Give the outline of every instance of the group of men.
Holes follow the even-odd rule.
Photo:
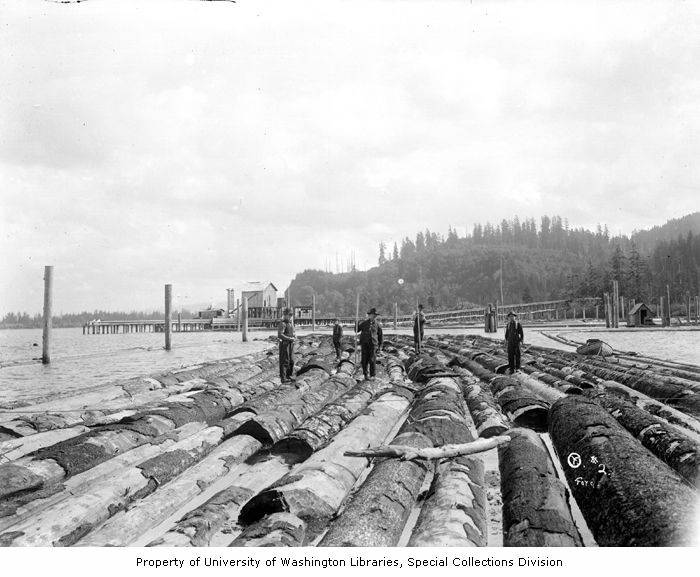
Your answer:
[[[376,308],[371,308],[367,313],[367,318],[356,325],[355,330],[358,335],[361,354],[361,365],[365,380],[374,380],[376,373],[376,364],[377,354],[381,351],[383,340],[383,331],[377,319],[379,315]],[[278,326],[279,358],[280,379],[282,383],[290,382],[293,378],[293,369],[294,365],[293,348],[295,340],[294,325],[292,319],[292,311],[287,307],[283,312],[283,317]],[[518,322],[516,314],[511,311],[508,315],[509,320],[505,334],[505,345],[507,349],[510,374],[520,369],[520,346],[524,339],[522,325]],[[429,323],[423,311],[423,305],[418,305],[418,309],[413,316],[414,351],[419,354],[424,340],[424,326]],[[343,330],[339,319],[335,319],[332,339],[337,360],[341,359]]]

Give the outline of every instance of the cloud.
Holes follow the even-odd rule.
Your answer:
[[[270,279],[283,289],[295,272],[356,252],[360,266],[375,264],[379,241],[391,242],[426,228],[435,230],[510,217],[560,213],[575,227],[607,222],[612,230],[630,232],[697,209],[700,75],[695,64],[700,57],[698,8],[694,4],[526,2],[311,2],[302,9],[292,3],[203,3],[181,0],[88,2],[69,6],[1,1],[8,25],[0,38],[0,65],[8,74],[0,96],[1,298],[7,308],[40,309],[41,265],[55,263],[63,310],[160,306],[163,282],[173,282],[177,293],[196,302],[225,298],[225,288],[246,280]]]

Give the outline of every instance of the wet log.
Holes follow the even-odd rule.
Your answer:
[[[677,472],[693,486],[697,485],[698,479],[698,466],[700,458],[700,444],[682,433],[676,428],[656,417],[639,408],[635,404],[603,390],[588,390],[585,395],[602,406],[628,431],[636,438],[650,451]]]
[[[430,466],[426,461],[401,461],[390,459],[376,464],[365,481],[351,498],[338,518],[333,521],[318,546],[340,547],[355,546],[393,546],[397,544]],[[415,432],[400,432],[391,443],[418,449],[432,446],[431,441],[423,434]]]
[[[463,387],[463,393],[471,416],[476,427],[478,435],[483,438],[488,438],[500,435],[509,429],[511,425],[507,418],[500,412],[491,393],[475,375],[460,367],[452,367],[460,376],[460,381]]]
[[[376,463],[364,482],[348,501],[339,517],[333,521],[319,546],[393,546],[397,544],[427,474],[433,468],[426,461],[387,459]],[[408,457],[420,456],[420,450],[439,446],[470,443],[473,439],[468,423],[460,384],[453,378],[440,377],[430,379],[414,398],[409,416],[388,448]],[[410,365],[408,374],[420,378],[446,372],[446,368],[433,359],[432,368],[424,355],[419,355],[415,363],[419,368]],[[447,447],[431,455],[429,450],[425,456],[436,458],[459,454],[466,449],[462,447]],[[483,440],[471,444],[471,448],[488,444],[496,444],[495,439]]]
[[[592,400],[581,396],[568,396],[556,402],[551,408],[550,425],[550,436],[563,465],[568,483],[588,525],[598,543],[603,546],[665,546],[690,544],[693,538],[695,493],[676,472],[651,454],[602,407]]]
[[[0,464],[10,462],[35,451],[78,436],[88,431],[89,428],[81,425],[65,429],[51,430],[26,437],[22,437],[8,441],[0,442]]]
[[[222,443],[196,464],[180,471],[178,466],[177,477],[170,477],[164,480],[158,479],[158,488],[154,492],[132,504],[127,510],[122,510],[108,520],[103,525],[89,533],[76,544],[83,546],[123,546],[132,544],[139,536],[157,525],[184,504],[202,493],[206,488],[229,472],[231,468],[253,454],[261,448],[261,444],[250,437],[238,436]],[[142,466],[142,470],[146,473],[147,469]],[[155,478],[153,474],[149,474],[151,478]]]
[[[134,466],[122,468],[118,477],[111,477],[90,486],[90,492],[82,495],[80,499],[66,499],[44,509],[24,522],[13,526],[0,535],[0,543],[16,545],[67,546],[75,543],[100,524],[130,504],[151,494],[159,487],[170,481],[210,452],[222,439],[223,430],[219,427],[210,427],[173,445],[161,453]],[[239,451],[242,456],[255,445],[253,440],[247,437],[233,439],[240,444]]]
[[[272,447],[273,454],[294,454],[298,460],[305,460],[328,443],[332,438],[366,408],[372,400],[391,389],[393,385],[388,380],[378,379],[374,381],[361,381],[337,398],[326,405],[317,413],[309,417],[290,433],[285,436]]]
[[[568,374],[549,366],[543,367],[537,367],[524,364],[521,367],[522,372],[529,375],[566,394],[581,394],[583,389],[589,389],[595,387],[595,382],[584,379],[576,375]]]
[[[503,502],[503,533],[505,546],[523,547],[582,546],[582,540],[574,522],[568,501],[568,491],[558,476],[547,449],[538,434],[528,429],[519,428],[510,430],[511,442],[499,448],[499,467],[501,478],[501,490]]]
[[[538,380],[533,374],[529,375],[517,372],[510,377],[518,382],[548,403],[553,403],[567,394],[553,387],[549,386],[542,381]]]
[[[484,354],[475,361],[467,359],[463,356],[455,357],[453,363],[468,370],[485,382],[489,384],[490,389],[496,401],[505,415],[517,426],[523,426],[539,431],[545,431],[547,427],[547,413],[549,406],[547,402],[512,378],[496,374],[484,367],[481,363]]]
[[[79,495],[90,492],[91,486],[100,481],[110,478],[118,477],[124,468],[131,467],[167,450],[174,444],[203,430],[207,426],[202,423],[190,423],[151,444],[146,444],[125,452],[84,472],[64,480],[59,483],[53,483],[34,492],[25,492],[16,494],[0,502],[0,532],[4,531],[11,526],[25,521],[44,509],[66,499],[72,499]]]
[[[467,457],[458,457],[438,463],[427,497],[422,506],[415,526],[408,543],[412,547],[462,547],[487,546],[486,506],[486,493],[484,487],[484,465],[480,459]]]
[[[301,546],[305,543],[306,523],[291,513],[274,513],[263,518],[245,529],[229,546],[234,547],[296,547]]]
[[[283,459],[271,458],[249,465],[241,465],[221,481],[227,488],[218,492],[197,508],[185,514],[161,536],[148,543],[148,546],[172,547],[177,546],[223,546],[231,541],[230,531],[231,525],[235,524],[242,507],[257,493],[282,478],[289,470],[289,466]]]
[[[308,385],[305,391],[297,390],[294,395],[287,397],[284,402],[273,409],[260,413],[244,423],[236,430],[236,434],[248,434],[259,440],[266,445],[271,445],[277,442],[288,434],[308,417],[319,411],[328,403],[347,391],[356,382],[351,376],[343,373],[338,373],[330,378],[323,378],[328,374],[318,369],[313,369],[308,375],[314,374],[314,381],[309,376]]]
[[[409,400],[405,397],[392,392],[383,395],[369,405],[367,409],[336,435],[328,446],[315,453],[292,472],[266,490],[259,493],[244,506],[239,517],[239,525],[249,525],[267,515],[277,512],[290,512],[305,521],[310,532],[315,535],[324,529],[328,521],[337,511],[360,475],[368,465],[368,459],[343,456],[346,450],[379,444],[385,439],[408,408]]]
[[[696,441],[700,441],[700,422],[696,419],[678,410],[668,406],[637,391],[620,383],[613,381],[601,381],[600,386],[604,387],[606,391],[634,402],[637,406],[651,414],[666,421],[675,426],[679,427]]]

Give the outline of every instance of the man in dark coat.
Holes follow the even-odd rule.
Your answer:
[[[429,324],[423,311],[423,305],[419,303],[417,313],[414,313],[413,320],[414,347],[417,354],[419,353],[424,339],[424,325]]]
[[[280,379],[282,383],[290,382],[292,376],[294,363],[293,354],[293,348],[295,340],[294,331],[294,327],[291,316],[293,315],[289,308],[285,308],[283,312],[283,317],[278,326],[279,356],[279,361]]]
[[[520,368],[520,363],[521,355],[520,346],[524,339],[524,335],[522,326],[517,319],[517,315],[512,311],[507,314],[509,321],[505,333],[505,342],[507,349],[510,375]]]
[[[358,324],[356,328],[356,332],[360,333],[361,363],[365,380],[374,379],[376,371],[376,355],[381,349],[383,338],[382,328],[375,318],[379,315],[374,307],[367,312],[368,318]]]
[[[340,319],[336,319],[333,328],[333,344],[336,354],[336,360],[340,360],[341,356],[341,347],[343,332],[343,328],[340,323]]]

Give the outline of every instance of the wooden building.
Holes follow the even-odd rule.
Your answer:
[[[638,303],[628,312],[627,327],[643,326],[653,324],[652,320],[653,316],[652,311],[643,303]]]
[[[225,316],[225,310],[220,308],[216,309],[210,307],[207,309],[198,311],[197,318],[202,319],[210,319],[217,318]]]
[[[313,309],[312,306],[295,306],[294,309],[294,316],[293,314],[294,319],[312,319],[312,313]]]
[[[248,314],[249,318],[276,318],[278,309],[277,306],[277,288],[270,282],[252,282],[246,284],[241,291],[241,299],[248,298]]]

